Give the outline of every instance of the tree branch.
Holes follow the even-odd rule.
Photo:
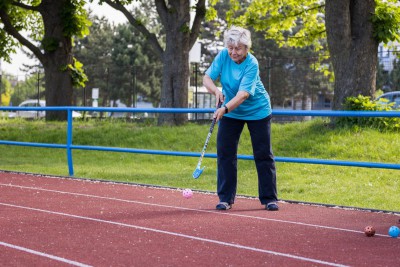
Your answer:
[[[123,4],[121,4],[119,0],[111,1],[113,0],[104,0],[105,4],[106,3],[113,8],[123,13],[128,20],[130,24],[136,28],[141,33],[148,38],[149,41],[155,49],[155,51],[160,57],[160,59],[163,55],[163,51],[164,52],[158,41],[155,34],[152,33],[148,31],[146,27],[131,14],[126,8]]]
[[[22,45],[26,47],[37,57],[39,61],[43,62],[44,60],[44,56],[38,47],[37,47],[27,39],[19,33],[16,29],[12,24],[8,15],[4,10],[0,9],[0,18],[3,23],[4,27],[3,29],[10,35],[12,36],[19,41]]]
[[[163,25],[167,25],[168,21],[168,17],[167,15],[168,9],[166,5],[164,0],[155,0],[156,10],[157,8],[157,13],[159,14],[161,21]]]
[[[326,32],[326,30],[322,30],[324,31],[319,31],[311,32],[310,31],[309,36],[318,36]],[[286,38],[291,39],[302,39],[307,37],[305,36],[289,36]]]
[[[14,0],[11,4],[18,7],[28,10],[35,11],[39,11],[39,6],[33,6],[27,5],[23,3],[15,1]]]
[[[206,9],[205,0],[198,0],[197,4],[196,5],[196,14],[193,23],[192,28],[190,32],[190,36],[189,47],[191,48],[194,44],[196,41],[198,37],[200,32],[201,24],[204,18],[206,13]]]
[[[294,14],[290,16],[287,17],[297,17],[306,12],[316,9],[324,8],[326,6],[323,4],[319,5],[318,5],[311,8],[306,9],[300,12]]]

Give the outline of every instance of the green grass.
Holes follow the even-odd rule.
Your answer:
[[[396,211],[400,211],[400,172],[395,170],[277,162],[278,194],[281,199]],[[399,163],[400,142],[399,133],[391,132],[382,132],[372,129],[357,129],[331,128],[321,119],[311,121],[286,124],[273,124],[272,131],[274,154],[278,156],[390,163]],[[213,191],[216,191],[216,159],[205,158],[202,165],[207,167],[199,179],[193,179],[192,174],[197,164],[198,157],[185,157],[77,150],[73,150],[73,157],[75,177],[110,180]],[[184,126],[174,127],[158,127],[149,123],[128,123],[120,121],[94,121],[82,122],[74,122],[73,143],[79,145],[104,146],[192,152],[200,152],[210,125],[199,125],[190,123]],[[0,145],[0,169],[54,175],[68,176],[67,158],[65,149],[55,149]],[[66,144],[66,123],[41,121],[27,122],[20,120],[0,120],[0,140],[7,140]],[[253,161],[239,160],[239,175],[238,194],[257,196],[257,176]],[[239,146],[239,154],[251,155],[252,151],[249,134],[245,128]],[[215,153],[215,132],[210,141],[207,152]]]

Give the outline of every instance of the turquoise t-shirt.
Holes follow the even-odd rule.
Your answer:
[[[228,51],[226,48],[219,52],[210,66],[205,73],[214,81],[219,77],[222,85],[222,92],[225,97],[225,104],[235,97],[238,91],[246,91],[251,96],[235,109],[224,116],[237,119],[248,120],[257,120],[265,118],[272,113],[270,101],[270,98],[261,81],[259,74],[258,60],[250,53],[248,53],[246,59],[240,64],[235,63],[228,55]]]

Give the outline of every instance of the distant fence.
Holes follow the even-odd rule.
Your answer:
[[[0,111],[16,111],[20,110],[31,111],[67,111],[68,115],[67,122],[67,137],[66,144],[56,144],[42,143],[24,142],[0,140],[0,145],[6,145],[36,147],[66,149],[69,175],[74,177],[74,171],[72,153],[72,149],[103,151],[131,153],[193,157],[200,157],[201,153],[190,152],[155,150],[140,149],[97,146],[75,145],[72,143],[73,129],[73,124],[72,111],[103,112],[154,113],[213,113],[215,109],[200,109],[178,108],[150,108],[145,109],[135,108],[98,108],[69,106],[67,107],[32,107],[28,108],[14,107],[0,107]],[[336,111],[314,110],[273,110],[273,116],[302,116],[335,117],[400,117],[400,111],[381,112],[365,111]],[[303,158],[283,157],[276,157],[275,160],[279,162],[310,164],[335,165],[342,166],[389,169],[396,169],[400,170],[400,164],[369,162],[363,162],[336,160]],[[252,160],[255,158],[251,155],[238,155],[238,159],[247,160]],[[214,153],[206,153],[203,157],[214,158],[218,156]]]

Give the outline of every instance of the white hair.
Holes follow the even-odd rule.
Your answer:
[[[250,31],[241,27],[233,26],[232,26],[227,30],[225,31],[224,36],[224,44],[226,48],[229,45],[239,46],[237,45],[242,44],[245,45],[249,50],[251,47],[252,42],[251,39],[251,35]]]

